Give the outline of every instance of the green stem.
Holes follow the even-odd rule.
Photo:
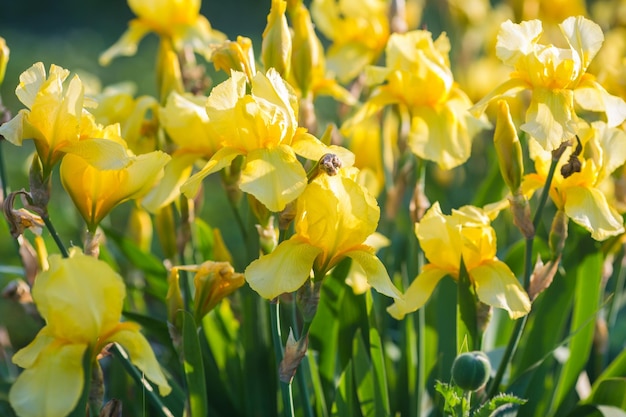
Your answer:
[[[283,360],[284,352],[283,344],[281,335],[280,314],[280,308],[279,302],[278,300],[270,304],[271,327],[274,349],[277,363],[279,363]],[[287,417],[294,417],[295,413],[293,402],[293,395],[291,382],[287,383],[280,380],[280,387],[283,403],[284,415]]]
[[[113,351],[114,356],[121,360],[122,364],[126,370],[128,372],[138,385],[144,388],[144,392],[161,417],[175,417],[172,413],[163,403],[152,387],[143,376],[131,362],[127,353],[120,348],[117,343],[113,343],[111,350]]]
[[[511,359],[515,353],[524,330],[528,318],[528,314],[514,322],[516,323],[495,376],[489,385],[487,398],[491,398],[497,394],[499,389],[500,384]],[[541,194],[538,207],[533,219],[533,226],[535,231],[539,225],[540,219],[548,197],[554,175],[559,159],[560,156],[552,159],[547,178]],[[534,236],[526,239],[523,284],[525,289],[528,290],[533,269],[532,252],[533,252]]]
[[[46,215],[41,217],[45,224],[57,246],[59,250],[64,258],[68,258],[69,254],[63,243],[60,238],[54,226],[49,217]]]

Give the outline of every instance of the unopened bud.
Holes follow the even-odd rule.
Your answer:
[[[6,44],[5,38],[0,37],[0,86],[2,85],[5,76],[7,64],[9,59],[10,51]]]
[[[150,253],[153,235],[153,227],[150,215],[146,210],[135,204],[131,209],[128,222],[128,234],[130,239],[145,253]]]
[[[563,210],[558,210],[555,215],[552,224],[549,236],[549,244],[551,252],[553,259],[561,255],[563,251],[568,234],[568,225],[569,219]]]
[[[228,40],[223,43],[214,50],[211,57],[214,67],[217,71],[222,70],[229,74],[234,70],[245,73],[249,83],[256,73],[255,59],[253,50],[252,41],[246,37],[238,36],[236,42]]]
[[[196,268],[196,273],[194,279],[195,292],[194,303],[195,319],[199,323],[205,315],[209,313],[221,300],[231,294],[244,284],[244,275],[240,273],[236,273],[233,267],[228,262],[221,262],[207,261]]]
[[[181,94],[184,92],[184,86],[180,62],[178,56],[168,41],[161,41],[160,43],[157,61],[157,83],[159,90],[161,103],[165,103],[169,95],[173,90]]]
[[[259,235],[260,248],[264,254],[268,254],[272,252],[276,246],[278,242],[278,237],[277,232],[274,226],[274,218],[272,215],[266,226],[263,226],[259,224],[256,224],[257,231]]]
[[[168,290],[166,296],[166,302],[168,322],[176,329],[179,331],[182,329],[182,319],[178,312],[184,309],[184,303],[179,282],[179,272],[178,268],[172,268],[168,278]]]
[[[301,4],[292,12],[292,24],[294,33],[293,38],[293,50],[291,60],[292,64],[292,73],[296,86],[300,89],[302,97],[307,97],[311,89],[313,80],[313,74],[317,71],[323,71],[323,51],[321,43],[315,32],[313,24],[307,8]]]
[[[267,18],[267,25],[263,33],[262,49],[261,56],[263,64],[266,70],[274,67],[283,78],[287,78],[289,75],[291,64],[292,45],[291,36],[285,13],[287,5],[286,0],[272,0],[270,12]]]
[[[513,217],[513,221],[526,239],[530,239],[534,237],[535,233],[535,229],[532,221],[529,204],[527,199],[522,193],[517,193],[509,197],[510,206]]]
[[[498,113],[496,126],[494,136],[494,143],[498,159],[501,174],[505,182],[513,194],[517,193],[519,189],[523,175],[523,163],[521,146],[514,123],[513,122],[507,101],[502,100],[498,100]]]
[[[297,291],[296,300],[304,322],[311,322],[316,314],[319,305],[321,286],[321,281],[314,282],[308,279],[303,286]]]
[[[539,294],[550,286],[557,271],[561,258],[560,254],[556,258],[551,260],[544,264],[539,256],[537,260],[532,274],[530,278],[530,282],[528,290],[528,294],[531,301],[534,301]]]
[[[39,157],[35,154],[29,173],[30,201],[29,208],[36,212],[38,214],[43,217],[48,215],[47,206],[50,199],[51,191],[51,178],[49,174],[45,175],[43,171]]]

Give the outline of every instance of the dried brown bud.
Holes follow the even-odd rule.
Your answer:
[[[539,256],[530,279],[530,283],[528,293],[530,300],[533,301],[539,294],[550,286],[557,271],[561,258],[560,255],[558,257],[550,261],[545,265]]]
[[[298,367],[304,357],[305,357],[308,346],[308,334],[303,337],[302,339],[297,341],[293,335],[293,332],[290,328],[290,333],[287,341],[283,359],[279,366],[279,377],[282,383],[291,383]]]
[[[32,213],[24,208],[15,209],[14,206],[16,196],[21,195],[23,204],[30,207],[30,205],[26,200],[31,196],[24,190],[10,193],[3,203],[3,213],[9,224],[11,234],[13,238],[16,238],[24,233],[25,229],[30,229],[35,235],[40,235],[45,224],[39,215]]]

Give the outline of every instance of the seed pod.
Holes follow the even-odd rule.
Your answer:
[[[454,361],[452,367],[452,379],[455,384],[462,389],[468,391],[476,391],[484,387],[488,380],[490,375],[491,369],[490,363],[488,358],[482,351],[473,351],[460,354]]]

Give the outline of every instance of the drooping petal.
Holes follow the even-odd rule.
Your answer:
[[[501,84],[484,97],[468,110],[476,117],[480,116],[485,110],[491,101],[504,97],[512,96],[521,90],[531,87],[526,82],[519,78],[511,78]]]
[[[579,186],[572,186],[565,189],[565,205],[564,210],[567,216],[590,232],[593,239],[600,241],[624,232],[624,223],[622,218],[614,208],[610,207],[605,196],[599,189]]]
[[[300,128],[299,128],[293,138],[291,146],[295,153],[306,158],[317,162],[323,155],[330,153],[337,155],[342,162],[342,166],[351,166],[354,164],[355,156],[352,152],[345,148],[340,146],[334,145],[327,146],[314,136]]]
[[[198,192],[202,181],[206,176],[219,171],[230,164],[238,155],[242,155],[244,153],[238,149],[228,148],[222,148],[216,152],[200,171],[193,175],[180,187],[180,191],[189,197],[195,196]]]
[[[517,319],[529,313],[531,308],[531,304],[528,296],[516,278],[507,265],[500,261],[494,259],[474,268],[468,272],[473,283],[479,300],[488,305],[506,310],[512,319]]]
[[[15,412],[21,417],[65,417],[74,409],[77,404],[84,387],[83,357],[87,348],[87,344],[67,344],[55,343],[48,346],[40,355],[36,363],[31,367],[22,372],[13,385],[9,393],[9,400]]]
[[[383,264],[374,254],[372,248],[363,247],[363,250],[355,250],[347,252],[344,255],[350,258],[361,266],[367,277],[367,280],[374,289],[380,293],[395,299],[402,299],[402,294],[395,286],[392,282]]]
[[[301,287],[310,276],[314,260],[323,250],[311,245],[299,237],[295,236],[278,245],[273,252],[254,261],[247,267],[244,273],[246,280],[252,289],[267,299],[273,299],[281,294],[295,291]]]
[[[271,149],[257,149],[248,153],[246,163],[241,175],[240,190],[253,195],[271,211],[277,212],[283,210],[288,203],[296,199],[303,191],[307,183],[306,172],[295,156],[292,149],[284,144]]]
[[[111,342],[119,343],[128,354],[132,363],[144,374],[146,378],[156,384],[159,388],[159,392],[161,396],[166,396],[171,392],[171,388],[160,366],[150,345],[146,339],[139,331],[139,326],[132,323],[125,322],[119,325],[119,330],[112,333],[108,339],[103,344]]]
[[[401,299],[396,299],[392,305],[387,308],[387,310],[391,316],[399,320],[403,318],[405,315],[415,311],[422,307],[427,301],[431,295],[440,280],[449,273],[430,264],[423,267],[421,272],[409,286]]]
[[[99,60],[100,65],[105,66],[109,64],[113,59],[119,56],[131,56],[136,53],[138,44],[149,31],[151,31],[151,28],[136,18],[135,20],[130,21],[128,30],[122,34],[119,40],[100,55]]]
[[[577,104],[581,106],[583,109],[598,112],[606,112],[607,124],[610,127],[615,127],[621,124],[626,118],[626,102],[620,97],[609,94],[599,83],[594,80],[588,79],[584,79],[574,92],[574,96]]]
[[[21,109],[18,113],[14,118],[4,124],[0,125],[0,136],[2,136],[8,141],[13,144],[17,146],[21,146],[24,138],[24,127],[25,117],[26,119],[29,111]]]
[[[49,334],[49,330],[46,326],[40,330],[33,341],[13,355],[12,360],[15,364],[23,368],[30,368],[37,360],[39,356],[49,345],[55,341],[54,337]]]
[[[149,211],[154,213],[159,209],[167,205],[176,199],[181,193],[180,188],[190,176],[192,170],[193,164],[200,156],[195,154],[185,154],[173,155],[172,160],[165,166],[162,180],[151,190],[146,195],[141,202],[144,207]]]

